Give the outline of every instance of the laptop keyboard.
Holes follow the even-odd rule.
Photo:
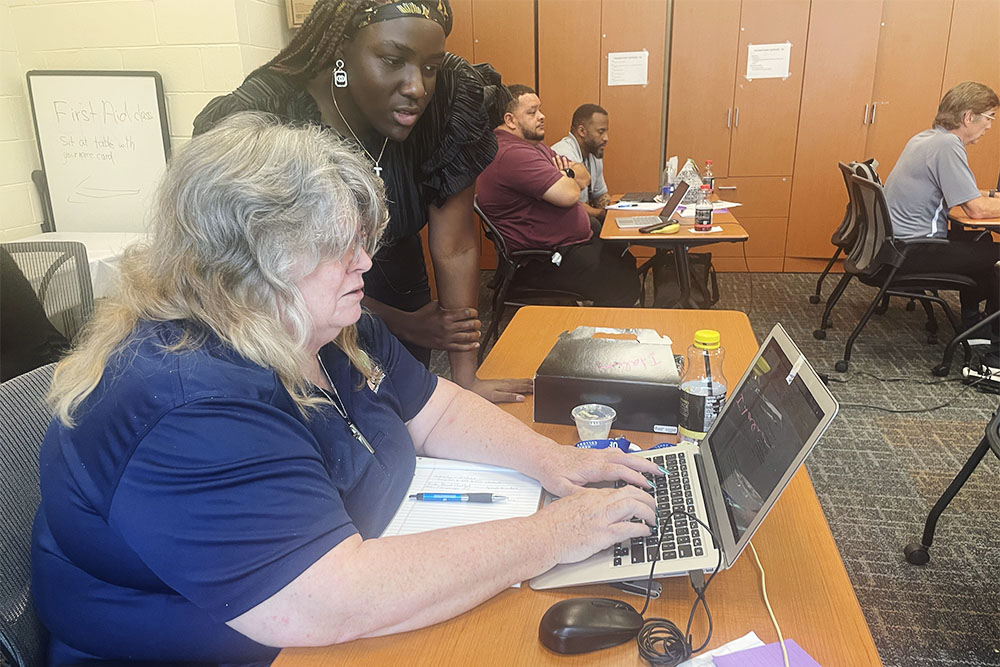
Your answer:
[[[652,191],[650,192],[631,192],[627,193],[620,198],[620,201],[631,202],[651,202],[655,201],[655,197],[660,194],[660,192]]]
[[[663,539],[660,549],[659,560],[671,560],[684,557],[701,556],[705,554],[700,525],[693,519],[681,513],[666,519],[672,511],[684,511],[695,515],[694,495],[692,491],[687,459],[683,453],[668,453],[650,458],[654,463],[669,470],[670,476],[643,474],[657,487],[644,489],[657,499],[657,526],[650,536],[634,538],[615,545],[612,557],[614,566],[647,563],[657,560],[657,544],[662,530]],[[705,540],[711,545],[711,538],[706,535]],[[619,482],[617,486],[624,486],[625,482]],[[642,521],[634,517],[635,522]]]

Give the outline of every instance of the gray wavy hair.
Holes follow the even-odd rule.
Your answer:
[[[150,240],[127,250],[121,262],[121,289],[104,304],[82,333],[80,344],[58,366],[48,398],[60,421],[72,427],[74,412],[99,383],[110,356],[122,347],[140,321],[186,320],[190,325],[174,349],[199,347],[208,329],[248,360],[274,370],[302,411],[326,401],[310,396],[303,372],[310,359],[305,346],[313,323],[295,283],[313,271],[321,260],[347,258],[363,250],[373,255],[388,218],[383,183],[374,176],[364,158],[320,127],[284,125],[273,115],[249,112],[233,115],[187,145],[173,157],[156,193]],[[373,373],[373,363],[358,345],[354,326],[343,329],[335,342],[367,378]]]

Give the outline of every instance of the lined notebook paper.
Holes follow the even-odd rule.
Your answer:
[[[382,535],[382,537],[411,534],[436,529],[466,525],[487,521],[532,515],[538,508],[542,490],[539,482],[519,472],[490,465],[424,457],[417,457],[415,473],[406,497]],[[486,492],[506,496],[507,500],[495,503],[441,502],[418,501],[409,499],[411,493],[448,493]]]

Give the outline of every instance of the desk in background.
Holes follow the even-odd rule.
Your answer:
[[[91,277],[94,300],[106,297],[118,278],[120,258],[124,249],[133,243],[145,239],[147,235],[143,233],[117,232],[51,232],[20,239],[16,242],[77,241],[86,245]]]
[[[677,306],[684,308],[693,308],[698,307],[691,300],[690,265],[688,253],[691,248],[717,243],[740,243],[748,241],[749,235],[731,212],[716,212],[713,216],[713,225],[722,227],[722,232],[695,232],[693,228],[694,218],[681,218],[676,212],[672,219],[681,225],[680,231],[673,234],[644,234],[635,229],[620,229],[615,221],[619,217],[627,217],[639,215],[658,215],[660,211],[648,212],[635,212],[624,209],[608,209],[601,233],[601,238],[610,241],[624,241],[634,245],[650,246],[656,250],[656,255],[642,266],[645,268],[653,263],[665,261],[665,250],[673,250],[681,294]]]
[[[769,597],[785,638],[792,638],[822,665],[862,667],[882,665],[869,630],[806,471],[800,469],[754,538],[766,571]],[[537,637],[539,619],[553,603],[572,597],[592,596],[618,598],[641,608],[642,600],[602,584],[536,592],[526,586],[505,591],[457,618],[420,630],[315,649],[285,649],[273,664],[277,667],[318,667],[328,665],[505,666],[644,665],[633,642],[593,653],[571,656],[553,654],[542,647]],[[734,311],[706,311],[546,307],[524,306],[516,314],[480,368],[481,378],[531,377],[560,333],[580,325],[652,328],[673,338],[675,351],[685,349],[696,329],[709,327],[719,329],[726,352],[724,367],[727,378],[739,378],[758,348],[746,314]],[[754,630],[766,643],[778,641],[761,596],[759,572],[750,553],[742,555],[733,568],[720,573],[706,593],[715,625],[709,648],[717,647]],[[686,577],[663,579],[663,595],[652,601],[646,615],[669,618],[684,628],[694,595]],[[533,400],[530,395],[524,403],[502,405],[503,409],[562,444],[576,442],[574,426],[532,423]],[[665,436],[613,429],[615,435],[623,433],[644,448],[661,441]],[[695,644],[702,642],[708,627],[701,610],[692,627]]]
[[[961,206],[951,208],[948,215],[949,219],[962,225],[967,227],[984,228],[992,232],[1000,232],[1000,218],[973,219],[967,216]]]

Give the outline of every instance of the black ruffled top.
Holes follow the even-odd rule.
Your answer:
[[[429,290],[421,243],[418,234],[427,222],[429,205],[441,206],[447,198],[471,186],[496,154],[497,144],[492,129],[501,123],[508,96],[498,73],[489,64],[471,65],[461,57],[448,53],[439,71],[434,95],[410,136],[402,143],[389,141],[380,163],[387,193],[390,220],[373,268],[365,275],[366,293],[380,301],[407,311],[415,310],[429,301]],[[203,133],[229,114],[250,110],[269,112],[289,121],[321,124],[321,114],[312,97],[286,76],[264,67],[250,74],[234,93],[214,98],[194,120],[194,135]],[[383,137],[364,145],[373,156],[380,153]]]

